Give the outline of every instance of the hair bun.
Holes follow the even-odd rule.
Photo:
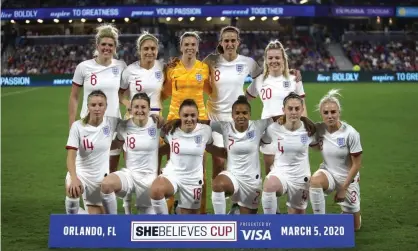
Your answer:
[[[238,101],[248,101],[246,96],[242,95],[241,94],[238,98]]]

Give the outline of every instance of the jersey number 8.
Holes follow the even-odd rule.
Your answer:
[[[221,71],[217,70],[215,72],[215,81],[219,81],[220,79],[220,72]]]

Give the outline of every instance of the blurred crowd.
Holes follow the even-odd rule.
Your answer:
[[[343,47],[347,56],[352,62],[355,65],[359,65],[362,70],[370,71],[373,70],[402,71],[418,71],[418,41],[412,41],[396,42],[392,41],[387,43],[375,43],[367,42],[351,41],[344,44]]]
[[[9,74],[13,75],[24,74],[72,74],[77,64],[92,57],[95,47],[93,44],[60,44],[56,43],[54,44],[22,44],[17,46],[14,52],[10,55],[4,55],[3,61],[7,66],[2,68],[2,74]],[[337,70],[335,59],[331,56],[323,44],[317,43],[309,36],[305,35],[303,36],[283,37],[281,41],[286,49],[289,57],[289,67],[306,71],[313,70],[324,71]],[[261,66],[264,62],[263,57],[265,48],[272,38],[278,37],[278,34],[274,32],[243,32],[241,35],[241,43],[239,49],[240,54],[254,58]],[[217,32],[205,32],[200,35],[202,40],[199,47],[199,59],[203,59],[209,54],[214,52],[218,43]],[[169,57],[181,55],[178,49],[178,36],[174,36],[171,40],[159,43],[159,60],[167,60]],[[122,42],[120,47],[117,50],[117,57],[129,64],[137,60],[137,56],[135,40],[127,42]]]

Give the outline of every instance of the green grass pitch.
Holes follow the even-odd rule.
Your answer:
[[[342,119],[353,125],[360,133],[364,152],[361,173],[361,182],[362,230],[356,234],[356,250],[418,250],[418,147],[418,135],[416,130],[418,123],[417,107],[418,86],[411,84],[305,84],[308,112],[310,118],[316,121],[320,120],[319,113],[315,111],[315,106],[322,95],[332,88],[342,88]],[[47,250],[49,227],[49,215],[55,213],[64,214],[64,179],[66,172],[66,151],[64,147],[68,138],[67,106],[70,89],[66,87],[26,88],[2,88],[1,173],[1,190],[2,248],[6,251],[36,251]],[[312,172],[316,170],[320,162],[320,154],[313,151],[310,155]],[[258,119],[261,113],[261,104],[258,100],[253,102],[253,119]],[[327,198],[327,212],[338,213],[340,208],[332,203],[331,198]],[[207,197],[210,212],[212,212],[209,193]],[[210,174],[210,158],[207,160]],[[285,210],[282,200],[281,211]]]

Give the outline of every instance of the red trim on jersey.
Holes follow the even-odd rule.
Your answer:
[[[119,91],[122,91],[120,90],[124,91],[128,90],[129,87],[125,89],[124,88],[120,88]]]
[[[73,85],[77,85],[75,86],[81,87],[82,85],[77,83],[73,81],[72,84]]]
[[[266,145],[267,145],[272,143],[267,143],[262,140],[261,141],[262,143]]]
[[[78,150],[78,148],[70,146],[66,146],[67,151],[68,150],[70,149],[74,150]]]
[[[116,139],[121,142],[125,142],[125,140],[124,140]]]
[[[311,147],[313,147],[319,145],[319,143],[315,143],[315,144],[308,145]]]
[[[257,98],[256,97],[252,95],[246,90],[246,94],[247,94],[253,98]]]
[[[299,96],[302,98],[305,98],[305,94]]]
[[[355,153],[351,153],[351,155],[355,157],[361,155],[362,153],[362,151]]]

